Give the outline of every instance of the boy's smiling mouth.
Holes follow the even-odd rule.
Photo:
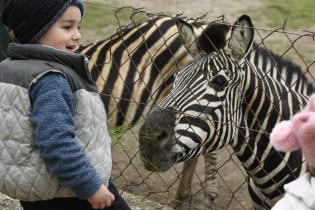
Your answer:
[[[72,45],[66,45],[66,50],[73,51],[77,50],[77,48],[78,48],[76,44]]]

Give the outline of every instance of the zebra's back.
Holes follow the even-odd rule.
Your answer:
[[[167,94],[173,81],[173,75],[177,68],[190,61],[191,57],[181,42],[178,36],[178,29],[175,22],[176,20],[170,17],[158,17],[128,26],[125,30],[121,30],[106,40],[102,40],[86,46],[80,50],[89,57],[90,61],[89,65],[93,79],[95,80],[108,114],[110,125],[120,125],[133,123],[139,121],[142,115],[145,115],[157,101]]]

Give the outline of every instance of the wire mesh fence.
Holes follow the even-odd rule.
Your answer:
[[[228,146],[219,150],[215,166],[214,173],[218,181],[218,187],[209,176],[209,166],[202,161],[203,157],[196,163],[197,159],[184,163],[178,163],[165,172],[148,171],[144,167],[139,153],[139,128],[146,119],[147,114],[170,92],[174,80],[174,76],[179,69],[193,60],[179,37],[179,30],[176,24],[179,20],[190,23],[197,37],[211,24],[220,22],[230,26],[233,25],[222,16],[215,20],[207,21],[202,17],[193,19],[186,17],[182,14],[174,15],[147,13],[144,9],[126,8],[118,8],[102,4],[96,4],[86,3],[87,8],[95,6],[100,7],[102,11],[109,10],[112,17],[113,26],[104,26],[104,31],[98,29],[98,33],[104,34],[102,39],[83,45],[80,50],[89,57],[92,77],[96,82],[108,114],[108,122],[113,142],[113,171],[112,176],[115,183],[119,188],[132,193],[142,195],[147,199],[151,199],[168,206],[178,209],[211,209],[213,205],[217,209],[249,209],[253,207],[247,188],[248,176],[232,147]],[[300,65],[303,70],[302,74],[308,79],[310,83],[314,83],[315,71],[314,67],[315,33],[307,30],[300,32],[291,32],[287,31],[284,23],[282,27],[274,29],[255,27],[255,41],[257,45],[271,50],[280,56]],[[0,40],[1,55],[5,55],[7,40]],[[218,195],[215,201],[209,200],[211,192]],[[256,128],[257,133],[262,133],[269,135],[263,128]],[[87,37],[95,32],[85,31]],[[235,128],[242,127],[236,124]],[[301,78],[295,78],[297,82]]]

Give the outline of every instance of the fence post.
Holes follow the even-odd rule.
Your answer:
[[[9,40],[8,36],[7,31],[2,22],[0,20],[0,61],[6,58],[7,56],[6,57],[7,45],[8,47]]]

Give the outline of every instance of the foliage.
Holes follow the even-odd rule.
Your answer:
[[[134,123],[130,123],[130,124],[118,126],[111,128],[109,128],[109,132],[110,136],[114,137],[122,134],[126,132],[131,129],[134,125]]]
[[[112,146],[114,147],[116,151],[127,152],[127,154],[133,154],[137,152],[138,148],[139,147],[134,148],[136,147],[129,145],[128,141],[124,141],[123,135],[124,136],[128,136],[132,135],[132,130],[135,124],[134,123],[130,123],[125,125],[117,126],[110,128],[108,128],[109,134],[111,138],[112,142]]]

